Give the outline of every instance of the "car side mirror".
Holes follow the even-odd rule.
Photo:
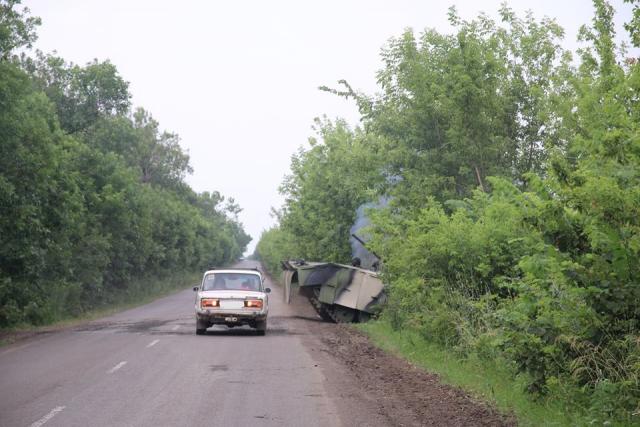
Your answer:
[[[199,290],[199,286],[197,285],[193,287],[193,291],[196,292]]]
[[[265,293],[270,293],[271,291],[271,289],[269,288],[265,288]]]

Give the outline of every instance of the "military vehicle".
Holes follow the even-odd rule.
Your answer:
[[[285,301],[290,304],[292,296],[298,293],[308,298],[314,308],[324,320],[340,323],[347,322],[364,322],[379,311],[386,300],[385,286],[380,279],[378,273],[374,271],[363,269],[356,265],[347,265],[328,262],[307,262],[303,260],[288,260],[281,262],[283,270],[283,281],[285,289]]]

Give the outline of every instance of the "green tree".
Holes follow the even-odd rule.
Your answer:
[[[345,90],[322,89],[357,100],[365,128],[353,133],[354,141],[366,141],[364,151],[328,138],[293,156],[290,174],[282,187],[287,200],[278,214],[279,225],[262,233],[257,253],[271,269],[281,257],[331,256],[343,261],[348,249],[335,244],[344,229],[352,224],[355,215],[340,211],[386,195],[392,196],[388,207],[371,211],[370,246],[384,258],[383,273],[391,294],[383,316],[395,329],[413,328],[426,339],[459,354],[481,359],[503,360],[528,390],[543,400],[546,396],[587,413],[575,423],[636,424],[640,394],[640,303],[638,256],[640,251],[640,109],[640,66],[634,58],[621,58],[615,42],[614,10],[605,0],[594,0],[594,20],[581,29],[577,66],[572,65],[571,55],[558,47],[563,32],[552,19],[536,20],[529,14],[521,20],[506,5],[500,9],[501,25],[482,15],[472,21],[463,21],[452,8],[449,18],[455,32],[448,36],[429,30],[417,38],[411,30],[390,41],[381,54],[385,65],[377,75],[382,92],[372,97],[357,93],[344,81]],[[637,36],[637,6],[627,27],[635,44]],[[358,164],[367,165],[356,177],[349,173]],[[345,188],[334,192],[322,191],[336,183]],[[344,146],[358,155],[341,155]]]
[[[0,324],[15,320],[41,321],[41,316],[46,316],[46,310],[36,309],[44,296],[37,292],[40,280],[50,280],[53,293],[57,285],[62,286],[70,263],[67,257],[72,251],[73,243],[72,238],[81,224],[82,204],[75,175],[67,173],[69,141],[59,129],[54,110],[44,94],[34,91],[26,75],[14,65],[6,61],[0,61],[0,132],[2,139],[0,146],[0,274],[2,282],[2,305],[0,317]]]
[[[128,91],[128,82],[124,81],[113,64],[108,61],[100,62],[94,60],[81,67],[72,63],[66,63],[63,58],[38,52],[35,59],[27,57],[22,59],[24,69],[32,75],[37,86],[46,93],[56,107],[61,126],[67,133],[76,133],[84,130],[97,122],[100,118],[111,117],[128,112],[130,105],[130,95]]]
[[[168,132],[159,133],[158,124],[144,109],[138,108],[133,115],[135,129],[138,137],[134,155],[141,173],[141,182],[146,183],[152,183],[167,186],[175,186],[181,184],[186,174],[192,172],[187,154],[183,152],[179,144],[179,136]]]
[[[316,124],[320,139],[310,138],[310,147],[307,151],[302,149],[292,157],[291,174],[286,177],[280,189],[285,198],[285,202],[280,225],[291,236],[295,236],[296,245],[298,256],[310,259],[348,262],[351,257],[351,249],[349,243],[351,226],[355,220],[357,207],[365,202],[381,179],[380,170],[376,168],[377,157],[375,144],[360,130],[351,131],[343,121],[318,120]]]
[[[412,31],[407,31],[400,37],[392,39],[381,53],[385,67],[376,74],[383,93],[374,97],[357,94],[347,85],[347,92],[333,92],[357,98],[367,132],[380,136],[381,150],[385,152],[385,173],[395,178],[387,182],[398,207],[420,206],[426,201],[425,194],[432,195],[442,201],[468,196],[477,187],[487,191],[485,177],[491,175],[507,176],[522,181],[524,174],[531,171],[541,172],[546,156],[545,145],[560,145],[562,140],[557,130],[558,116],[553,114],[553,94],[562,99],[567,96],[565,79],[570,57],[561,48],[562,29],[551,19],[536,21],[530,13],[523,21],[504,5],[500,11],[504,26],[499,25],[484,15],[472,21],[463,21],[452,7],[448,18],[455,30],[455,35],[444,35],[429,29],[417,39]]]
[[[237,219],[240,207],[231,199],[222,207],[223,197],[218,193],[197,195],[183,180],[191,170],[188,155],[180,148],[178,135],[159,131],[159,125],[143,108],[130,115],[128,85],[109,61],[93,61],[83,67],[68,63],[59,57],[38,53],[35,59],[23,55],[20,59],[6,60],[11,49],[28,45],[35,39],[34,26],[40,21],[28,17],[28,10],[14,11],[18,1],[0,3],[0,104],[0,328],[22,323],[40,324],[85,311],[139,291],[144,280],[171,272],[200,270],[211,265],[223,265],[237,259],[250,240]]]
[[[28,16],[30,12],[28,8],[24,7],[19,10],[17,6],[21,4],[21,0],[2,0],[0,3],[0,59],[5,60],[9,59],[10,54],[16,49],[24,46],[30,48],[37,38],[36,27],[41,24],[40,18],[36,17]]]

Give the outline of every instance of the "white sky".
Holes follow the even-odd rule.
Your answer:
[[[473,0],[319,1],[197,1],[121,0],[99,1],[77,0],[24,0],[23,4],[43,20],[36,48],[49,52],[55,50],[68,61],[83,64],[93,59],[110,59],[130,86],[134,105],[146,108],[160,122],[161,128],[180,134],[184,148],[189,152],[194,173],[186,179],[197,192],[219,190],[225,196],[234,197],[243,209],[240,219],[254,239],[248,248],[251,253],[261,233],[275,222],[269,215],[270,207],[280,207],[283,199],[276,190],[289,169],[290,156],[311,136],[313,118],[323,115],[346,118],[352,124],[357,124],[358,114],[353,103],[316,89],[320,85],[337,86],[336,81],[344,78],[356,89],[371,93],[376,91],[375,73],[380,67],[379,50],[390,37],[400,35],[408,26],[419,32],[429,27],[448,33],[447,8],[454,3],[463,19],[473,19],[480,10],[494,16],[502,0]],[[592,9],[590,0],[544,0],[533,2],[516,0],[508,2],[519,14],[531,8],[537,17],[552,16],[566,29],[566,47],[574,48],[578,26],[591,20]],[[629,19],[631,7],[620,0],[612,0],[618,14],[619,33],[623,33],[621,23]]]

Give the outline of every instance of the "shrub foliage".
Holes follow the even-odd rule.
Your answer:
[[[177,135],[159,130],[159,124],[144,109],[130,110],[128,86],[111,63],[94,61],[82,66],[67,63],[61,58],[39,53],[34,58],[12,55],[13,50],[33,43],[38,19],[29,17],[28,9],[20,8],[18,0],[0,1],[0,176],[0,328],[21,324],[41,324],[103,305],[127,292],[133,281],[160,276],[169,272],[189,271],[232,261],[241,255],[250,239],[237,220],[238,206],[231,200],[224,206],[224,198],[218,192],[197,194],[183,180],[190,170],[188,155],[179,147]]]
[[[356,92],[344,81],[342,89],[322,89],[356,100],[362,115],[362,129],[350,130],[343,125],[322,127],[321,139],[293,157],[291,172],[281,189],[286,198],[276,227],[263,234],[257,250],[272,269],[278,257],[291,256],[348,262],[348,232],[360,204],[390,198],[387,207],[368,210],[370,245],[384,259],[383,270],[391,295],[384,315],[395,328],[413,328],[428,339],[459,353],[504,360],[526,383],[531,394],[566,398],[568,408],[583,408],[592,422],[615,420],[625,423],[638,422],[640,395],[640,227],[640,62],[615,46],[614,11],[604,0],[594,0],[594,20],[579,31],[583,47],[575,56],[559,47],[564,31],[551,19],[536,20],[530,13],[522,19],[504,5],[498,24],[483,14],[473,21],[463,21],[452,7],[449,18],[454,31],[450,36],[429,30],[417,36],[411,30],[390,41],[381,52],[384,66],[377,74],[381,91],[373,97]],[[625,25],[637,47],[638,19]],[[635,17],[639,12],[637,3],[631,1]]]

